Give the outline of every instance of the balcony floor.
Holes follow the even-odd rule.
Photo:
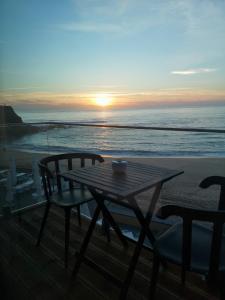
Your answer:
[[[78,276],[74,282],[71,277],[71,272],[75,261],[74,252],[78,249],[87,229],[88,221],[84,219],[81,227],[78,226],[76,216],[72,216],[69,266],[68,270],[65,270],[63,261],[64,251],[64,218],[62,209],[52,208],[50,213],[44,236],[40,247],[35,247],[35,244],[43,212],[43,207],[24,213],[21,217],[15,216],[8,220],[0,220],[0,281],[1,299],[77,299],[118,299],[119,293],[119,289],[104,278],[92,269],[84,264],[82,265]],[[89,246],[88,257],[92,259],[119,278],[123,279],[129,259],[133,249],[133,244],[131,243],[126,251],[112,233],[112,240],[109,244],[99,228],[97,228]],[[185,288],[180,285],[180,271],[171,266],[165,271],[161,272],[155,299],[208,299],[212,300],[218,298],[207,290],[205,283],[200,277],[192,274],[188,274],[188,280]],[[127,299],[147,299],[152,262],[152,255],[148,250],[143,250],[128,295]]]

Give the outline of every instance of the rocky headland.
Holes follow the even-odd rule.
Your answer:
[[[40,129],[39,127],[30,125],[23,122],[22,118],[18,115],[16,113],[12,107],[7,105],[0,105],[0,140],[8,140],[15,139],[27,134],[32,134],[37,132],[41,130]]]

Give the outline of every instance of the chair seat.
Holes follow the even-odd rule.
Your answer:
[[[79,205],[85,203],[85,202],[93,200],[93,198],[90,192],[86,189],[75,188],[73,189],[64,191],[61,193],[54,193],[51,195],[50,202],[62,207],[71,207]]]
[[[203,226],[199,224],[193,223],[192,228],[192,243],[191,262],[191,266],[190,270],[198,272],[204,274],[208,272],[209,266],[210,253],[212,237],[212,230],[208,227]],[[158,238],[154,246],[155,250],[160,256],[165,258],[169,261],[173,263],[181,265],[182,263],[182,240],[183,224],[179,223],[174,225],[168,230]],[[222,241],[219,271],[225,271],[225,236],[223,236]]]

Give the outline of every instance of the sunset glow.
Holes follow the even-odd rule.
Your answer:
[[[94,100],[95,104],[99,106],[104,107],[108,106],[112,104],[112,98],[110,96],[103,94],[101,95],[97,95]]]

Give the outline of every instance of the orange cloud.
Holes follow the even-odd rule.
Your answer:
[[[105,93],[104,91],[91,93],[61,93],[39,92],[26,93],[10,91],[0,92],[0,103],[19,107],[34,108],[36,107],[41,108],[47,107],[64,108],[92,109],[96,109],[99,107],[93,99],[96,99],[96,96],[100,94],[110,95],[113,99],[112,108],[127,108],[144,107],[161,105],[196,103],[211,102],[209,103],[220,102],[225,102],[225,90],[206,90],[182,88],[171,88],[169,89],[163,89],[146,91],[128,92],[117,92]]]

